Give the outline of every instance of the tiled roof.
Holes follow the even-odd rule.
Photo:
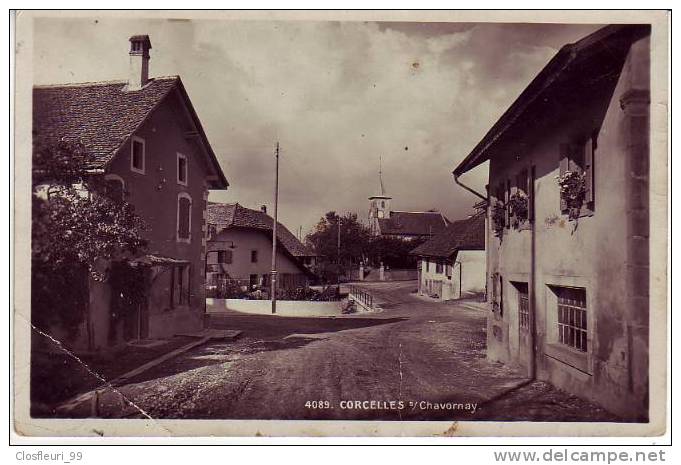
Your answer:
[[[444,231],[424,243],[420,245],[410,252],[413,255],[448,258],[459,250],[484,250],[485,242],[485,213],[478,213],[467,219],[455,221],[449,224]]]
[[[61,139],[73,141],[80,141],[96,160],[91,168],[103,168],[116,154],[119,149],[139,127],[172,90],[177,88],[183,97],[217,173],[222,185],[217,187],[226,187],[227,183],[181,82],[178,76],[152,78],[142,89],[126,92],[127,81],[114,81],[55,85],[35,86],[33,90],[33,134],[38,144],[53,145]]]
[[[33,92],[33,124],[34,134],[41,143],[52,145],[62,137],[68,140],[79,141],[93,154],[100,166],[105,165],[115,154],[118,149],[133,133],[153,110],[175,86],[178,78],[174,77],[153,79],[148,85],[138,91],[124,92],[127,81],[118,81],[61,85],[35,86]]]
[[[379,219],[378,221],[381,235],[431,236],[443,231],[449,222],[440,212],[413,212],[391,211],[389,218]]]
[[[246,228],[264,231],[271,231],[274,223],[273,218],[259,210],[255,210],[244,207],[237,203],[233,204],[226,204],[209,202],[207,210],[207,220],[208,224],[217,226],[219,228],[228,228],[233,227]],[[317,255],[298,240],[285,226],[278,222],[277,235],[279,241],[293,257],[307,257]]]

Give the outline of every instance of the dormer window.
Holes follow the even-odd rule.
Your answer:
[[[133,136],[131,144],[131,171],[141,174],[145,173],[145,140],[139,137]]]
[[[188,168],[187,157],[181,153],[177,153],[177,182],[178,184],[186,186],[188,177]]]

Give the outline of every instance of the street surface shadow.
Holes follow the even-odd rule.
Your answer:
[[[175,375],[181,373],[200,368],[209,366],[235,362],[245,356],[256,353],[281,350],[294,349],[304,346],[313,341],[312,339],[294,338],[283,340],[254,340],[249,337],[232,342],[209,342],[162,364],[125,381],[125,384],[134,384]]]
[[[209,322],[212,329],[234,329],[242,331],[241,337],[233,342],[209,342],[126,381],[125,384],[133,384],[171,376],[199,368],[227,363],[232,363],[250,354],[299,348],[317,340],[305,338],[304,334],[328,333],[394,323],[405,320],[407,318],[387,318],[383,319],[349,318],[336,319],[330,318],[297,318],[260,315],[234,316],[230,315]],[[302,337],[284,338],[292,334],[300,335]]]
[[[386,318],[368,318],[364,317],[358,318],[329,318],[285,317],[266,315],[236,315],[231,313],[227,315],[208,315],[208,326],[213,329],[223,329],[238,330],[243,332],[242,336],[250,337],[258,339],[276,339],[285,337],[291,334],[310,334],[334,332],[353,329],[363,328],[400,322],[409,319],[404,317]]]

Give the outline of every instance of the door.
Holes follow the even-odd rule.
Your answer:
[[[109,279],[111,287],[111,293],[109,333],[109,344],[114,345],[120,342],[148,338],[149,329],[148,298],[150,287],[150,269],[145,266],[132,266],[122,262],[112,263]]]
[[[517,301],[518,339],[518,356],[519,364],[529,372],[532,358],[532,340],[531,325],[532,323],[531,318],[528,287],[528,284],[523,282],[515,282],[513,283],[517,293]]]

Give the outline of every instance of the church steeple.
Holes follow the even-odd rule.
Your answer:
[[[375,235],[380,235],[379,220],[389,216],[390,208],[390,203],[391,197],[386,194],[382,176],[382,160],[379,155],[379,193],[369,197],[370,203],[369,213],[368,217],[370,230]]]
[[[379,178],[380,190],[380,194],[381,196],[385,196],[385,190],[382,177],[382,158],[383,157],[379,156]]]

